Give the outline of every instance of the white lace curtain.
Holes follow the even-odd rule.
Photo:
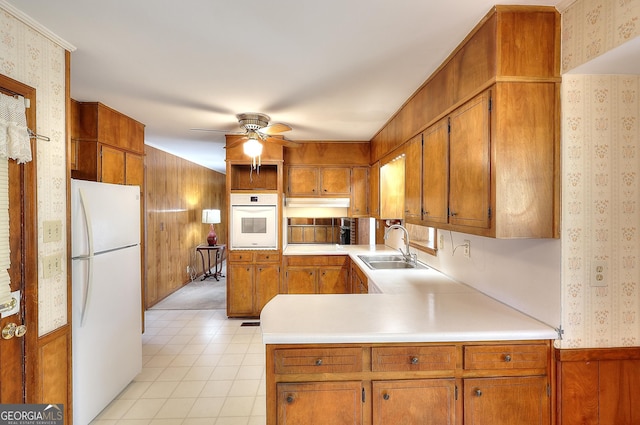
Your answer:
[[[32,160],[29,133],[26,120],[26,112],[24,98],[0,94],[0,306],[10,303],[11,299],[10,279],[7,271],[10,267],[9,220],[8,160],[13,159],[21,164]]]

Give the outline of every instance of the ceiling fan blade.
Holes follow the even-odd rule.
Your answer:
[[[236,137],[238,138],[234,138],[231,140],[228,139],[226,144],[226,148],[231,148],[240,144],[248,140],[248,137]]]
[[[292,148],[297,147],[298,147],[302,144],[287,139],[282,136],[269,136],[264,139],[266,142],[278,144],[283,146]]]
[[[280,123],[274,123],[269,125],[258,130],[260,132],[267,135],[271,135],[288,131],[292,131],[292,128],[286,124]]]
[[[196,131],[211,132],[215,132],[233,135],[241,135],[246,133],[244,132],[232,131],[217,129],[194,128],[190,128],[190,131]]]

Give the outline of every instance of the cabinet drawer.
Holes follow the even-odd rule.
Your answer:
[[[464,346],[464,368],[469,370],[486,369],[539,369],[546,368],[548,363],[548,350],[545,345],[500,345],[478,346]]]
[[[358,372],[362,371],[362,348],[320,348],[318,349],[279,349],[274,351],[275,367],[275,373],[285,374],[302,373],[331,373],[338,372],[342,373],[351,372]]]
[[[456,351],[454,346],[420,347],[376,347],[372,348],[372,371],[376,372],[383,371],[418,371],[441,370],[454,370],[456,367]]]
[[[289,266],[316,266],[337,265],[341,266],[345,264],[348,260],[348,256],[344,255],[329,255],[323,256],[309,255],[304,256],[286,256],[286,264]]]
[[[269,253],[271,252],[256,252],[255,255],[255,261],[260,263],[265,262],[273,262],[275,263],[280,261],[280,257],[279,253],[275,252]]]
[[[245,262],[249,263],[253,261],[253,253],[251,252],[245,252],[229,251],[227,254],[228,261],[231,262]]]

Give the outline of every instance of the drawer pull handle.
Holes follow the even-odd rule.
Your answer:
[[[478,397],[482,396],[482,391],[480,389],[476,389],[475,391],[475,395]]]
[[[504,359],[505,362],[510,362],[512,360],[511,355],[506,355]]]
[[[289,403],[289,404],[293,402],[294,401],[294,397],[292,395],[288,395],[286,399],[287,403]]]
[[[317,359],[315,363],[316,366],[321,366],[323,363],[322,359]]]
[[[388,393],[386,393],[383,395],[383,399],[385,400],[389,400],[390,396]]]
[[[412,357],[411,360],[411,364],[414,364],[415,365],[419,363],[419,361],[418,357]]]

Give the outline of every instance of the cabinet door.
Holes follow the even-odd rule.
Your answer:
[[[324,294],[344,294],[349,293],[349,281],[348,268],[344,266],[342,267],[324,267],[318,270],[318,288],[317,293]]]
[[[318,169],[314,167],[290,167],[288,171],[288,187],[289,195],[296,196],[316,196],[320,195],[318,188],[319,177],[318,176]]]
[[[253,266],[249,264],[228,264],[227,271],[227,316],[250,316],[254,315],[254,291]]]
[[[291,294],[312,294],[316,293],[316,282],[317,268],[294,267],[296,268],[288,268],[286,274],[286,284],[285,282],[286,293]]]
[[[402,424],[439,425],[445,424],[450,425],[456,424],[455,379],[417,379],[415,380],[379,381],[372,382],[373,394],[373,425]]]
[[[490,206],[490,127],[489,106],[490,92],[485,92],[467,103],[450,116],[450,176],[449,222],[454,225],[471,226],[481,228],[488,228],[490,224],[489,210]]]
[[[380,163],[379,161],[372,165],[369,171],[369,215],[375,218],[379,218],[380,214]]]
[[[479,378],[478,379],[464,379],[464,423],[470,425],[548,425],[550,421],[549,397],[547,393],[547,378],[542,376],[527,377]]]
[[[366,217],[368,214],[368,174],[369,169],[365,167],[354,167],[352,170],[352,181],[351,185],[352,193],[351,198],[350,217]]]
[[[327,167],[325,168],[321,168],[320,173],[320,181],[321,195],[344,195],[349,196],[351,193],[351,167]]]
[[[405,180],[404,217],[407,222],[419,224],[422,217],[422,205],[421,201],[422,197],[422,152],[423,148],[422,135],[420,134],[409,141],[405,150]]]
[[[277,420],[277,425],[314,425],[319,423],[335,425],[362,425],[362,385],[360,381],[346,381],[344,382],[290,383],[278,383],[276,392]]]
[[[125,152],[105,145],[100,145],[100,181],[106,183],[121,184],[125,184]]]
[[[422,159],[423,163],[422,188],[423,220],[427,222],[442,223],[448,223],[449,161],[449,120],[446,118],[427,129],[423,135],[423,154]]]
[[[259,315],[265,304],[278,294],[280,278],[280,266],[271,264],[257,264],[255,267],[255,280],[256,302],[256,315]]]
[[[125,155],[125,184],[130,185],[138,185],[142,190],[144,182],[144,171],[143,156],[127,152]]]

